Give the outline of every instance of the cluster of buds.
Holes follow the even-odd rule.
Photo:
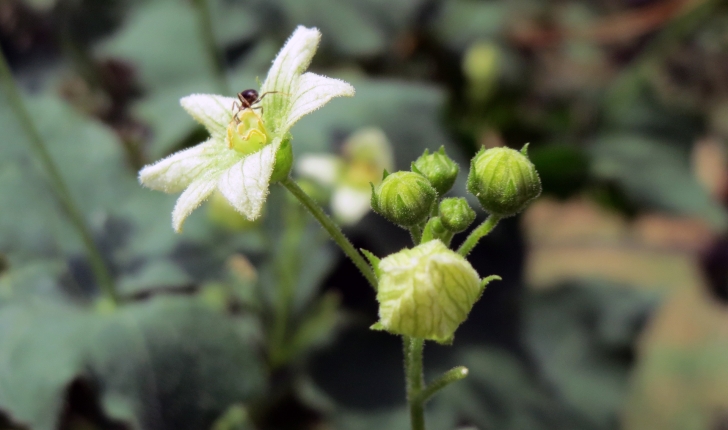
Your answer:
[[[465,231],[475,220],[476,214],[464,197],[442,198],[454,186],[460,167],[441,149],[433,153],[427,151],[412,164],[411,171],[385,172],[382,182],[377,186],[372,185],[371,205],[373,210],[399,226],[421,233],[418,246],[390,255],[380,261],[368,254],[378,276],[379,321],[372,328],[403,335],[446,343],[451,342],[456,329],[465,320],[489,281],[500,277],[494,276],[482,279],[464,256],[448,248],[453,235]],[[535,167],[528,158],[526,145],[521,151],[505,148],[482,149],[472,160],[467,180],[467,190],[475,196],[484,210],[497,219],[513,216],[522,210],[541,193],[541,183]]]

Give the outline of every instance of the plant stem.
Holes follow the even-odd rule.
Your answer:
[[[200,34],[203,41],[210,65],[215,76],[220,91],[224,94],[230,94],[230,90],[225,72],[223,58],[217,45],[213,29],[209,0],[194,0],[193,2],[196,8],[198,17]]]
[[[463,366],[458,366],[448,371],[442,375],[436,380],[428,385],[420,394],[420,401],[424,404],[437,392],[451,383],[464,379],[468,374],[468,369]]]
[[[412,430],[425,430],[424,409],[424,401],[421,393],[424,385],[423,372],[423,358],[424,340],[419,338],[412,338],[407,336],[403,336],[403,340],[405,357],[405,365],[407,396]]]
[[[342,232],[340,228],[323,210],[316,201],[307,194],[289,177],[280,181],[280,184],[293,194],[329,234],[334,241],[351,260],[364,276],[373,288],[376,290],[377,286],[377,279],[372,269],[363,257],[354,247]]]
[[[500,220],[500,217],[493,215],[489,215],[487,219],[479,226],[471,232],[464,242],[459,248],[457,252],[464,257],[468,255],[477,244],[480,239],[490,233],[490,232],[497,224]]]
[[[28,111],[24,104],[4,54],[0,53],[0,80],[5,88],[6,95],[28,138],[31,148],[35,153],[49,177],[49,179],[61,206],[79,235],[85,247],[92,270],[100,287],[108,299],[114,304],[118,304],[119,299],[114,287],[113,281],[99,249],[79,210],[73,200],[68,188],[63,179]]]
[[[416,225],[411,227],[410,226],[409,230],[413,243],[416,245],[420,243],[422,238],[422,228]]]

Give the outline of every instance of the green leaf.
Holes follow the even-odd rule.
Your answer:
[[[442,9],[435,23],[435,32],[439,39],[444,40],[452,49],[463,50],[469,45],[481,39],[491,39],[500,34],[507,22],[507,15],[508,11],[506,2],[481,2],[470,0],[457,0],[444,3]]]
[[[530,371],[519,358],[505,351],[490,347],[468,347],[461,351],[451,362],[467,366],[469,373],[466,379],[451,384],[433,398],[432,402],[446,405],[456,411],[461,420],[465,420],[481,428],[495,428],[505,430],[533,429],[574,430],[585,429],[584,421],[558,398],[537,375]]]
[[[309,312],[302,317],[298,327],[294,334],[288,353],[289,357],[299,357],[309,349],[321,346],[330,341],[338,325],[341,299],[338,293],[330,292],[324,295],[317,301]]]
[[[107,416],[129,424],[133,428],[158,429],[190,429],[209,428],[213,421],[233,403],[247,401],[261,390],[264,382],[262,365],[250,346],[250,340],[240,336],[234,321],[209,309],[193,297],[160,297],[144,302],[129,304],[109,314],[92,313],[82,309],[43,302],[7,305],[0,310],[0,409],[14,420],[35,429],[53,429],[65,400],[65,390],[74,378],[85,378],[99,389],[101,404]]]
[[[39,430],[52,430],[57,428],[57,421],[64,403],[66,389],[70,382],[80,374],[83,368],[81,352],[86,342],[86,336],[83,331],[89,321],[86,315],[73,308],[52,303],[37,302],[28,304],[3,306],[0,310],[0,409],[14,422]]]
[[[693,174],[687,161],[688,156],[684,147],[644,135],[627,133],[609,133],[597,138],[593,143],[590,151],[593,158],[592,173],[600,178],[616,181],[634,202],[649,207],[686,215],[700,216],[717,228],[721,229],[728,225],[728,214],[724,208],[710,197],[707,191],[697,180]]]
[[[539,293],[534,293],[526,300],[525,315],[525,337],[528,349],[537,361],[540,370],[564,400],[589,421],[589,429],[612,429],[610,423],[617,419],[628,387],[629,372],[633,363],[631,349],[642,327],[640,323],[646,320],[655,305],[655,297],[645,293],[608,284],[576,284],[563,286]]]

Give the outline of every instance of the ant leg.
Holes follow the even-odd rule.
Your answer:
[[[243,109],[242,105],[241,105],[234,101],[233,104],[233,108],[234,112],[233,113],[233,117],[236,122],[236,125],[240,123],[239,114]]]

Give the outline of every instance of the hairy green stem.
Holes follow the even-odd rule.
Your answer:
[[[415,245],[419,244],[421,242],[423,229],[420,226],[416,225],[411,227],[410,226],[409,230],[412,240]]]
[[[351,260],[364,276],[373,288],[376,290],[377,286],[377,279],[371,267],[345,236],[338,225],[326,214],[316,201],[307,194],[289,177],[280,181],[281,185],[293,194],[330,235],[334,241]]]
[[[464,379],[468,374],[468,369],[463,366],[458,366],[448,371],[442,375],[436,380],[429,384],[420,394],[419,400],[424,404],[436,393],[443,388],[452,383]]]
[[[222,55],[217,45],[213,27],[209,0],[193,0],[197,13],[199,24],[200,35],[203,41],[210,65],[215,76],[220,91],[224,94],[230,94],[230,88],[227,79]]]
[[[425,430],[424,407],[424,402],[421,394],[424,385],[423,372],[423,358],[424,340],[419,338],[412,338],[407,336],[403,336],[403,340],[405,357],[405,367],[407,386],[407,396],[412,430]]]
[[[112,303],[117,304],[119,299],[115,289],[112,278],[99,249],[93,239],[92,235],[83,218],[80,211],[75,204],[69,190],[62,177],[31,117],[22,99],[4,54],[0,53],[0,80],[3,84],[8,100],[27,136],[31,147],[40,161],[49,179],[61,206],[79,235],[85,247],[90,264],[99,285],[106,296]]]
[[[481,238],[490,233],[500,220],[500,217],[493,215],[489,215],[487,219],[479,226],[471,232],[464,242],[459,248],[457,252],[464,257],[468,255],[477,244]]]

